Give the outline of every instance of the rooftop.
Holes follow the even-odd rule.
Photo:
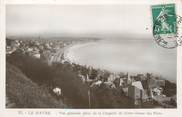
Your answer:
[[[144,90],[142,85],[141,81],[135,81],[137,82],[132,82],[132,86],[134,86],[141,90]]]

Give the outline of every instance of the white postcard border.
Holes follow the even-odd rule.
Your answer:
[[[113,116],[118,117],[133,117],[131,116],[140,117],[147,117],[151,116],[162,117],[180,117],[182,114],[182,90],[181,92],[182,87],[181,82],[182,84],[182,46],[179,46],[177,50],[177,109],[6,109],[5,106],[5,67],[5,31],[6,33],[5,27],[6,23],[5,22],[5,10],[6,4],[76,4],[128,4],[150,4],[167,3],[176,2],[174,3],[178,4],[177,11],[180,16],[182,16],[182,11],[179,10],[182,9],[182,1],[180,0],[169,0],[165,1],[163,0],[159,0],[157,3],[155,0],[151,1],[147,0],[137,0],[134,2],[130,0],[131,1],[123,0],[71,0],[5,0],[1,0],[0,5],[0,58],[0,79],[1,77],[0,88],[1,95],[0,102],[0,116],[3,117],[12,117],[10,116],[17,117],[46,117],[44,116],[53,117],[72,116],[76,117],[85,116],[85,117],[89,116],[91,117],[96,116],[103,117],[107,116],[109,117]],[[71,112],[76,114],[71,115]],[[145,112],[145,115],[141,114]],[[86,115],[82,114],[84,113],[88,115]],[[42,112],[42,114],[38,113]],[[70,113],[70,115],[67,114]]]

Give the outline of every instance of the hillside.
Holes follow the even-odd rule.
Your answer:
[[[67,107],[63,104],[62,100],[59,100],[59,101],[52,97],[48,91],[49,90],[47,90],[41,86],[38,85],[32,81],[26,76],[21,72],[21,70],[14,66],[9,63],[7,63],[6,68],[6,95],[7,99],[6,106],[7,108],[11,107],[12,108],[62,108]]]

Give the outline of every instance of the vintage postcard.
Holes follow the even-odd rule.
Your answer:
[[[182,1],[156,2],[148,1],[128,2],[122,1],[112,4],[111,3],[97,2],[89,4],[85,2],[76,3],[52,2],[43,3],[41,2],[22,4],[24,2],[3,2],[1,8],[4,12],[2,23],[3,29],[1,32],[2,49],[1,56],[2,69],[1,73],[3,94],[2,95],[2,110],[0,116],[5,117],[12,114],[18,117],[36,116],[48,116],[52,117],[67,116],[122,116],[129,117],[134,116],[145,117],[152,116],[167,117],[174,116],[179,117],[182,112],[180,103],[182,96],[180,92],[182,64],[181,50],[182,40]]]

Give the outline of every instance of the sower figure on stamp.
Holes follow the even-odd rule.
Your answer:
[[[165,7],[163,7],[160,13],[157,18],[157,22],[158,20],[161,24],[161,30],[165,32],[169,32],[167,31],[172,32],[172,26],[170,26],[167,22],[167,17],[173,16],[171,15],[170,15],[168,10],[165,9]]]

